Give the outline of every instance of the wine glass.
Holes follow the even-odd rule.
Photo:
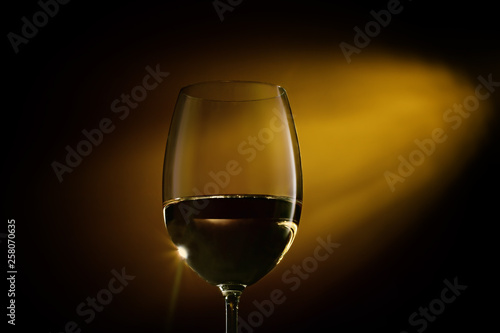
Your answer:
[[[238,304],[240,296],[245,287],[258,281],[275,267],[290,247],[295,237],[300,218],[302,202],[302,175],[299,148],[294,122],[285,89],[277,85],[258,82],[236,81],[213,81],[189,85],[180,90],[170,126],[165,155],[163,175],[163,196],[164,218],[170,236],[180,255],[197,274],[209,283],[219,287],[225,299],[226,309],[226,333],[237,333]]]

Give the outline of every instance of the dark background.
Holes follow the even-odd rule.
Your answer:
[[[91,179],[67,180],[59,184],[50,167],[51,161],[64,159],[64,146],[78,143],[82,128],[95,128],[99,120],[110,115],[109,103],[139,82],[146,66],[161,63],[161,68],[177,77],[174,83],[167,78],[159,90],[149,94],[163,94],[171,106],[180,87],[190,82],[194,74],[175,70],[193,61],[193,71],[203,65],[205,53],[225,40],[244,51],[248,40],[263,40],[260,46],[264,53],[273,37],[295,49],[312,48],[352,40],[353,27],[371,20],[369,12],[387,7],[387,2],[267,1],[245,0],[220,21],[210,1],[109,1],[105,2],[73,1],[59,7],[59,12],[16,54],[4,37],[3,172],[4,223],[1,232],[6,233],[7,219],[16,219],[16,257],[18,264],[16,287],[16,328],[8,326],[9,332],[29,328],[44,332],[61,332],[67,321],[82,321],[75,313],[75,306],[106,286],[111,277],[110,270],[123,268],[136,277],[89,325],[81,324],[82,332],[167,332],[167,317],[172,277],[161,268],[166,260],[159,254],[161,242],[147,232],[134,234],[134,223],[155,225],[146,230],[164,234],[160,208],[155,213],[156,221],[123,220],[104,225],[103,220],[125,215],[134,206],[134,200],[118,202],[112,197],[92,199],[102,188],[84,186]],[[475,331],[485,331],[496,327],[497,299],[494,267],[498,265],[495,231],[498,220],[498,108],[500,96],[497,90],[491,99],[494,111],[480,144],[457,178],[423,208],[416,207],[420,223],[406,236],[358,270],[352,279],[315,296],[314,307],[301,308],[301,301],[289,293],[287,305],[295,309],[292,316],[280,308],[254,332],[293,332],[316,331],[349,332],[416,332],[408,323],[408,316],[440,295],[444,279],[455,279],[469,287],[427,328],[426,332],[450,332],[465,328]],[[493,2],[480,1],[445,4],[427,1],[402,2],[406,8],[372,41],[372,45],[397,53],[413,54],[460,69],[474,84],[477,76],[492,73],[494,80],[500,81],[500,52],[498,15]],[[200,300],[189,288],[193,277],[187,270],[179,298],[183,303],[198,302],[199,306],[176,311],[172,332],[192,331],[221,332],[223,328],[223,303],[215,288],[205,292]],[[131,160],[138,160],[148,148],[137,145],[148,134],[134,129],[148,125],[142,117],[132,115],[102,143],[121,141],[113,146],[130,153]],[[131,183],[125,186],[108,174],[102,186],[114,186],[117,192],[135,192],[134,182],[143,182],[145,178],[126,165],[127,160],[115,158],[119,152],[97,148],[89,157],[130,173]],[[10,31],[19,33],[22,16],[30,16],[40,8],[34,0],[3,4],[4,36]],[[151,135],[163,146],[166,139],[169,117],[158,118],[165,132]],[[250,295],[241,305],[242,314],[253,309]],[[268,291],[259,291],[256,286],[256,294],[263,300]],[[74,172],[85,173],[85,161]],[[129,134],[125,139],[117,133],[121,128]],[[160,172],[163,155],[155,158]],[[160,184],[149,184],[157,194]],[[307,297],[306,286],[300,297]],[[386,218],[382,213],[373,220]],[[221,59],[230,55],[220,52]],[[2,251],[7,249],[3,238]]]

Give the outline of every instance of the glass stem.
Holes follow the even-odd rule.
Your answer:
[[[244,285],[219,285],[220,290],[225,298],[226,314],[226,333],[238,333],[238,307],[240,296],[242,292],[245,287]]]

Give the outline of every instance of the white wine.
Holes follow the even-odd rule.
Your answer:
[[[301,212],[301,202],[287,197],[240,195],[230,195],[226,196],[212,196],[190,197],[174,200],[164,203],[164,216],[167,227],[174,244],[182,251],[188,265],[203,278],[210,283],[215,285],[228,284],[250,285],[259,280],[275,267],[292,244],[296,234]]]

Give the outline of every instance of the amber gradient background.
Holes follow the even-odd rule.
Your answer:
[[[74,1],[60,7],[58,14],[16,55],[4,37],[3,160],[3,234],[7,219],[16,219],[17,301],[16,331],[30,327],[42,332],[61,332],[68,321],[76,321],[85,332],[224,332],[223,300],[218,291],[184,267],[178,287],[173,284],[180,262],[163,224],[161,189],[163,156],[171,115],[179,88],[193,82],[218,79],[258,80],[281,84],[287,89],[296,121],[304,167],[304,209],[298,236],[289,253],[274,271],[243,294],[240,309],[244,319],[254,309],[253,300],[265,300],[273,289],[283,289],[286,300],[254,332],[417,332],[408,322],[409,315],[440,295],[444,279],[455,279],[469,288],[428,327],[425,332],[450,332],[466,327],[471,331],[484,331],[496,323],[496,274],[492,271],[498,261],[495,228],[498,221],[498,145],[500,88],[454,131],[442,119],[443,112],[474,92],[479,74],[500,81],[498,16],[487,1],[441,4],[428,1],[401,2],[404,8],[348,65],[338,45],[343,41],[353,44],[354,26],[362,27],[371,20],[370,11],[385,9],[388,2],[262,1],[245,0],[220,21],[210,1],[130,1],[98,2]],[[383,176],[385,171],[397,172],[399,154],[407,157],[415,148],[414,139],[426,139],[437,126],[444,129],[449,138],[392,193]],[[54,160],[64,162],[66,144],[74,147],[84,138],[80,131],[96,128],[102,118],[111,118],[116,127],[60,184],[50,166]],[[142,82],[146,66],[157,66],[171,74],[123,121],[110,111],[111,102]],[[88,325],[75,312],[76,306],[107,286],[112,269],[122,269],[136,278]],[[281,279],[285,271],[313,254],[317,237],[328,237],[342,245],[293,293]],[[4,35],[21,30],[21,16],[31,17],[40,7],[33,1],[4,5]]]

